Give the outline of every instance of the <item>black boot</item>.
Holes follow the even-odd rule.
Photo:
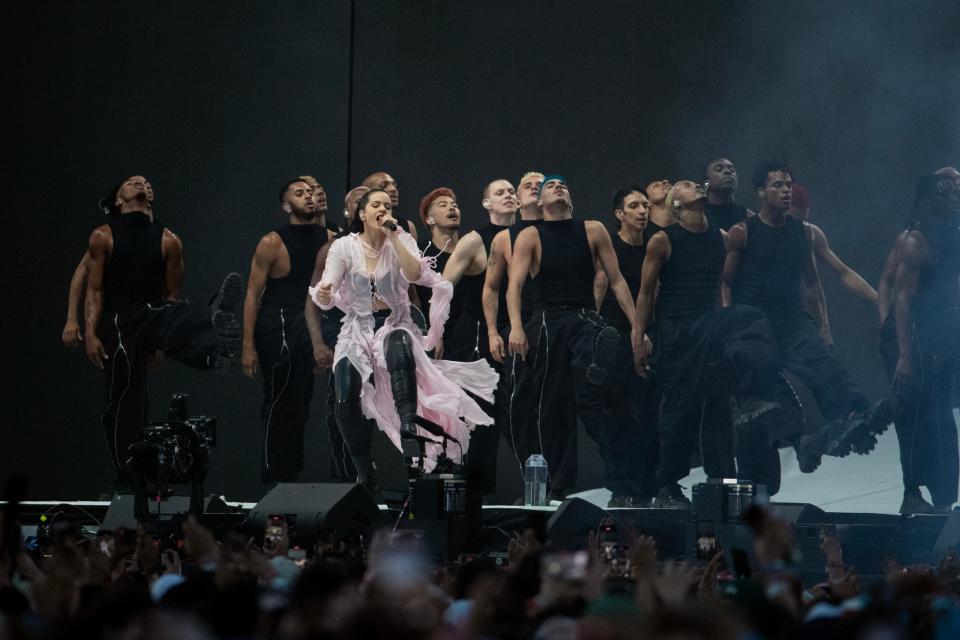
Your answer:
[[[391,389],[396,409],[400,419],[400,431],[403,453],[409,465],[414,457],[421,457],[423,453],[423,443],[418,438],[416,422],[417,416],[417,394],[415,365],[412,352],[413,345],[410,336],[404,331],[397,330],[386,338],[386,350],[385,357],[391,381]]]

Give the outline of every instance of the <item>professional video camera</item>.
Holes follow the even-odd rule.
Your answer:
[[[141,439],[131,444],[128,450],[128,464],[134,475],[135,512],[138,520],[148,517],[146,497],[162,500],[174,494],[171,485],[191,484],[191,496],[190,511],[198,513],[202,511],[203,499],[203,483],[207,474],[211,450],[216,443],[216,418],[208,416],[188,417],[186,407],[187,394],[179,393],[171,396],[167,420],[148,424],[144,427]]]

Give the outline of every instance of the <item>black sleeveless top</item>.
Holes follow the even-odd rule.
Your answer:
[[[327,240],[328,234],[326,228],[313,224],[291,225],[289,223],[274,230],[280,237],[289,254],[290,262],[290,272],[285,276],[277,278],[268,278],[265,291],[260,304],[264,307],[277,307],[302,312],[314,267],[317,254]]]
[[[429,240],[420,248],[424,257],[435,258],[436,262],[435,270],[438,274],[442,274],[451,255],[451,252],[444,251],[442,247],[438,247]],[[463,307],[463,296],[458,294],[456,287],[451,302],[450,314],[445,325],[444,335],[447,336],[446,329],[452,326],[457,320]],[[415,285],[420,302],[421,309],[428,324],[430,317],[430,300],[433,292],[430,287]]]
[[[448,324],[445,329],[445,336],[449,336],[450,350],[444,349],[451,359],[467,359],[475,353],[485,356],[489,350],[488,335],[483,315],[482,304],[482,293],[485,274],[485,270],[475,275],[463,275],[455,290],[455,296],[461,296],[462,304],[457,322],[452,325]],[[481,239],[486,254],[489,259],[491,243],[498,232],[511,227],[496,225],[489,223],[475,230]],[[505,293],[502,287],[500,293]]]
[[[726,253],[722,236],[719,228],[709,225],[706,231],[699,233],[688,231],[678,223],[663,229],[671,244],[670,258],[663,263],[659,279],[660,289],[656,304],[656,315],[658,322],[671,321],[694,321],[718,307],[720,282]]]
[[[726,231],[735,224],[747,219],[747,209],[734,203],[720,204],[712,204],[708,202],[704,206],[704,211],[711,225]]]
[[[642,266],[646,251],[646,244],[634,246],[627,243],[618,234],[614,234],[611,239],[617,256],[620,270],[630,290],[631,296],[635,302],[640,287]],[[600,311],[601,315],[607,323],[622,331],[629,331],[631,327],[629,320],[624,314],[609,286],[602,303]]]
[[[162,250],[163,226],[152,222],[146,213],[132,212],[111,218],[108,222],[112,235],[113,247],[104,271],[103,290],[103,312],[126,314],[149,302],[155,302],[163,299],[164,262]]]
[[[541,255],[539,271],[535,279],[538,286],[541,305],[544,309],[595,308],[593,285],[595,273],[594,261],[588,240],[584,220],[572,219],[544,221],[537,227],[541,246]]]
[[[785,216],[785,225],[775,228],[762,222],[758,215],[746,220],[747,236],[746,247],[742,253],[732,287],[732,299],[735,304],[751,305],[764,311],[771,321],[807,312],[804,307],[801,288],[804,272],[811,259],[811,250],[804,224],[791,216]]]

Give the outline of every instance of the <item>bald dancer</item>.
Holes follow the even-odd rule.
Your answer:
[[[463,304],[458,319],[445,340],[444,357],[451,360],[471,361],[483,356],[495,369],[499,369],[499,361],[491,355],[489,337],[484,321],[482,304],[484,276],[494,238],[511,227],[515,223],[519,202],[515,188],[507,179],[499,178],[488,183],[483,190],[481,205],[488,214],[488,224],[466,234],[458,241],[443,270],[443,277],[453,283],[462,297]],[[483,408],[496,417],[494,425],[476,427],[471,440],[471,457],[468,461],[467,473],[488,495],[496,489],[496,457],[499,440],[500,413],[489,403]]]
[[[709,162],[704,168],[703,175],[707,192],[707,200],[704,210],[710,223],[725,231],[729,230],[731,226],[757,214],[753,211],[734,202],[738,183],[738,176],[736,167],[732,161],[721,156]]]
[[[531,370],[521,358],[508,353],[505,342],[510,330],[506,299],[508,271],[512,260],[512,248],[519,232],[542,221],[543,215],[538,200],[544,174],[531,170],[521,177],[517,191],[520,219],[507,229],[498,232],[491,243],[485,269],[482,296],[482,305],[490,356],[501,375],[497,391],[498,424],[516,458],[519,487],[523,486],[523,469],[526,458],[540,450],[536,421]],[[526,326],[537,309],[536,286],[531,283],[523,289],[521,304],[521,317]]]

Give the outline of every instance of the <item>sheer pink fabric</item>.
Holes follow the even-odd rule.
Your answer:
[[[400,448],[400,420],[395,408],[384,353],[384,338],[395,329],[405,330],[413,339],[417,381],[418,414],[438,424],[467,451],[470,433],[475,426],[494,422],[465,391],[492,403],[499,376],[485,360],[458,362],[430,359],[427,354],[442,338],[443,326],[449,315],[453,286],[433,270],[434,262],[422,256],[411,236],[401,229],[398,234],[405,248],[420,261],[421,274],[415,284],[432,288],[429,333],[425,337],[410,316],[408,289],[410,282],[403,276],[396,253],[389,241],[385,242],[372,279],[367,272],[363,246],[356,233],[336,240],[330,247],[321,284],[332,284],[334,289],[330,305],[320,304],[318,297],[319,286],[310,288],[309,293],[315,304],[327,310],[335,305],[345,312],[334,355],[334,364],[346,357],[361,375],[361,410]],[[373,302],[374,296],[388,305],[391,313],[381,328],[374,331]],[[431,471],[442,448],[438,445],[427,445],[425,468]],[[460,461],[460,448],[450,443],[447,452],[452,459]],[[421,435],[432,437],[421,430]]]

